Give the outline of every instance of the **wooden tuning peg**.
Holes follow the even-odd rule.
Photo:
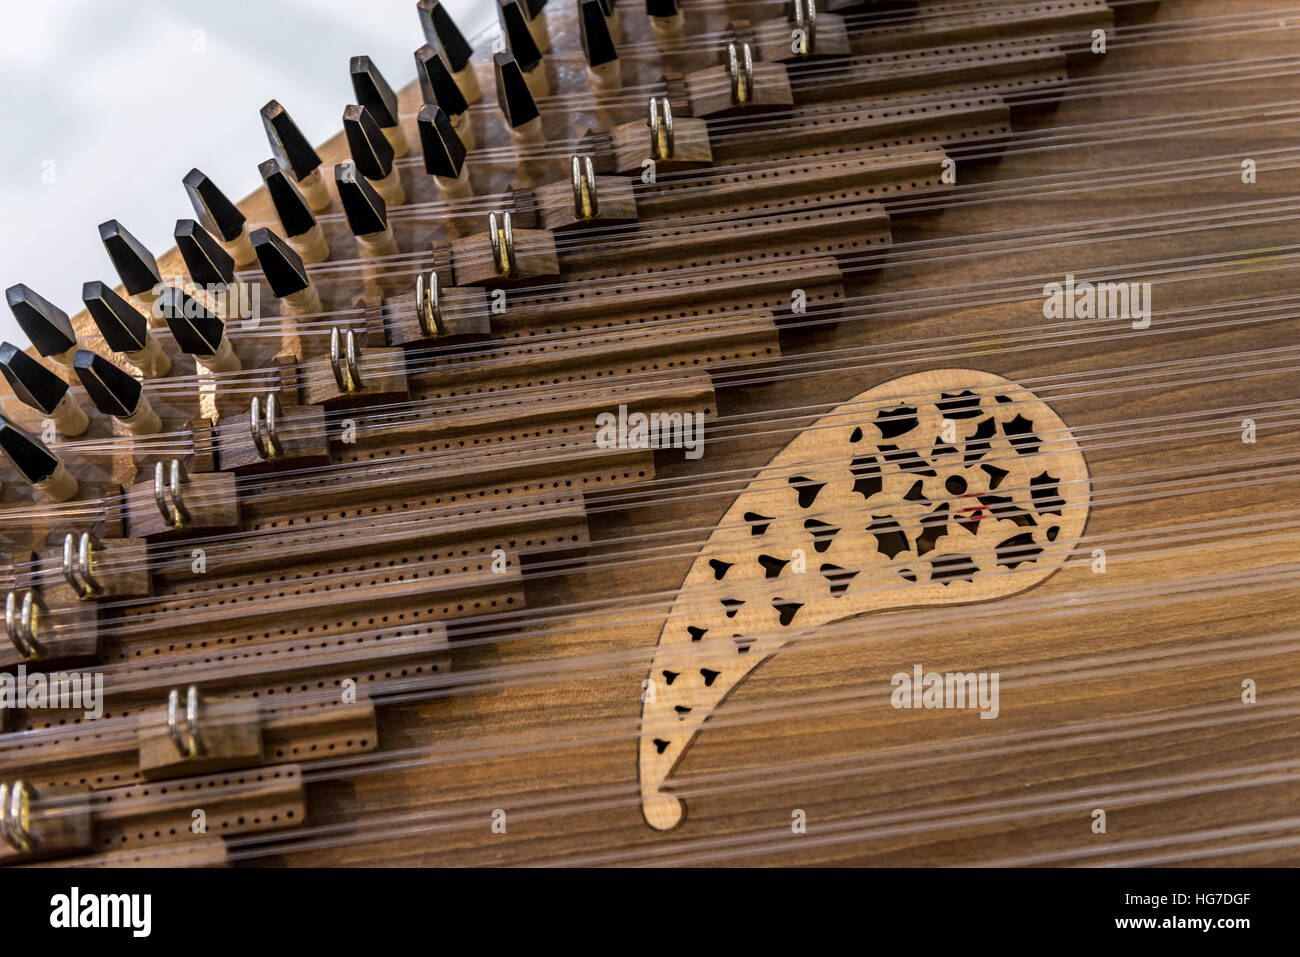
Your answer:
[[[159,297],[159,307],[180,349],[194,356],[207,372],[231,372],[240,370],[242,365],[225,333],[226,323],[200,302],[178,288],[166,285]]]
[[[98,280],[83,284],[82,295],[83,302],[110,350],[122,354],[137,367],[145,378],[157,378],[167,375],[171,368],[171,361],[149,330],[148,321],[145,316],[107,284]]]
[[[243,214],[207,176],[195,167],[186,175],[183,182],[198,220],[209,233],[216,237],[226,251],[233,259],[237,268],[244,268],[255,262],[255,256],[248,238],[246,219]]]
[[[0,415],[0,450],[25,480],[57,502],[67,501],[77,494],[79,486],[77,480],[60,460],[41,442],[4,416]]]
[[[471,62],[472,49],[439,0],[420,0],[416,7],[427,43],[440,53],[465,99],[470,104],[478,103],[481,98],[481,90]]]
[[[19,401],[52,420],[64,436],[73,437],[83,434],[89,425],[89,417],[71,396],[69,384],[15,345],[7,342],[0,344],[0,369]]]
[[[311,144],[279,102],[271,99],[261,110],[264,127],[275,158],[281,169],[291,176],[313,212],[319,212],[329,207],[331,200],[320,169],[321,159]]]
[[[373,258],[396,255],[398,251],[392,227],[389,222],[385,200],[369,179],[361,174],[353,163],[340,163],[335,168],[335,178],[336,188],[350,228],[357,239],[359,250],[363,257]]]
[[[366,107],[359,105],[349,105],[343,113],[343,126],[355,167],[370,183],[387,204],[396,206],[406,203],[406,195],[395,160],[395,153],[374,117]]]
[[[70,369],[74,354],[79,347],[77,335],[67,314],[24,284],[18,284],[7,288],[6,295],[8,305],[19,325],[40,354]]]
[[[442,57],[431,45],[426,44],[415,52],[417,72],[425,104],[436,105],[444,111],[466,150],[473,150],[476,145],[476,139],[469,111],[469,105]]]
[[[277,214],[286,240],[306,263],[318,263],[329,259],[331,251],[323,231],[316,218],[309,203],[289,175],[283,170],[275,159],[270,159],[259,164],[259,171]]]
[[[162,423],[143,390],[141,382],[101,356],[87,350],[79,350],[74,357],[74,369],[96,408],[103,414],[112,416],[132,435],[157,434],[162,428]]]
[[[468,164],[466,162],[467,148],[457,133],[450,118],[439,105],[425,104],[420,110],[417,120],[426,172],[434,176],[441,190],[449,197],[459,198],[471,195],[472,191]]]
[[[368,56],[354,56],[350,62],[350,74],[356,102],[368,111],[389,143],[396,158],[404,158],[409,154],[410,146],[404,129],[401,124],[397,97],[389,84]]]

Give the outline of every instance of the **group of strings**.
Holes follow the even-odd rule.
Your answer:
[[[991,156],[1094,148],[1101,143],[1177,139],[1184,158],[1098,172],[1092,181],[1064,173],[957,185],[948,197],[895,200],[890,212],[929,212],[944,208],[1157,188],[1168,179],[1217,181],[1238,175],[1243,154],[1257,160],[1259,176],[1295,169],[1297,156],[1286,148],[1196,156],[1197,138],[1213,130],[1259,131],[1296,123],[1298,100],[1252,106],[1038,130],[996,150],[986,143],[946,148],[959,164]],[[1296,195],[902,243],[840,259],[884,272],[917,264],[999,257],[1039,243],[1088,246],[1175,235],[1247,230],[1232,252],[1115,263],[1090,279],[1141,278],[1157,286],[1295,268],[1300,245],[1253,249],[1249,229],[1297,220]],[[956,336],[807,350],[714,373],[717,388],[758,385],[856,369],[867,383],[888,379],[891,366],[952,365],[968,355],[1008,355],[1142,338],[1156,356],[1161,337],[1296,321],[1298,293],[1153,312],[1148,329],[1124,329],[1111,320],[1052,321]],[[782,783],[849,778],[941,762],[994,760],[1087,742],[1130,744],[1185,729],[1286,721],[1300,712],[1300,694],[1244,711],[1233,704],[1202,705],[1029,732],[982,735],[977,742],[924,742],[857,757],[814,757],[737,770],[681,773],[673,789],[681,796],[754,792]],[[1300,774],[1286,761],[1149,777],[1136,781],[837,819],[799,845],[842,844],[1055,814],[1105,803],[1152,801],[1285,784]],[[1024,595],[962,610],[969,629],[995,628],[1012,613],[1021,622],[1060,620],[1293,590],[1300,575],[1300,563],[1166,579],[1158,596],[1145,583],[1110,585],[1103,576],[1069,598]],[[1248,395],[1251,380],[1295,370],[1300,347],[1274,347],[1025,378],[1020,383],[1050,405],[1106,395],[1121,401],[1186,385],[1238,382]],[[309,761],[302,767],[305,784],[419,767],[456,771],[454,766],[621,740],[633,749],[641,722],[614,715],[553,728]],[[655,649],[556,652],[553,642],[544,659],[372,683],[366,694],[379,706],[600,677],[638,690]],[[594,644],[609,623],[655,625],[668,616],[676,592],[645,593],[457,618],[458,646],[466,648],[574,635]],[[1234,458],[1231,471],[1209,479],[1196,464],[1093,477],[1087,503],[1093,512],[1188,495],[1218,496],[1253,487],[1288,488],[1300,474],[1288,455],[1263,450]],[[1300,632],[1280,632],[1218,641],[1210,652],[1197,640],[1165,642],[1159,649],[1078,657],[1014,670],[1002,683],[1006,689],[1300,652]],[[1082,536],[1065,565],[1086,567],[1096,546],[1120,562],[1175,556],[1227,540],[1265,545],[1295,541],[1300,509],[1280,507],[1263,514],[1194,519],[1149,532]],[[1141,451],[1238,433],[1242,418],[1285,429],[1300,410],[1299,399],[1194,409],[1076,426],[1071,433],[1085,454],[1124,446]],[[480,827],[494,805],[367,813],[344,823],[302,827],[291,833],[227,838],[232,860]],[[1010,858],[992,863],[1067,863],[1127,853],[1124,863],[1157,864],[1296,845],[1294,818]],[[890,289],[845,299],[836,321],[886,324],[971,307],[1040,301],[1043,284],[1061,276],[1037,274],[946,288]],[[294,485],[341,479],[351,488],[383,488],[396,475],[487,463],[498,453],[488,449],[450,449],[282,471],[239,480],[240,502],[272,501]],[[1295,74],[1300,57],[1133,71],[1074,82],[1054,99],[1095,98],[1240,83]],[[715,524],[596,540],[584,556],[530,563],[527,580],[690,561]],[[379,433],[411,419],[572,399],[598,390],[578,382],[372,405],[347,412],[362,433]],[[757,828],[732,834],[535,861],[560,864],[734,862],[786,850],[783,840]],[[634,482],[586,507],[591,518],[669,499],[726,503],[751,484],[752,471],[704,468],[683,477]],[[713,728],[820,716],[882,704],[890,689],[847,683],[815,695],[767,696],[757,703],[731,704],[709,719]],[[759,413],[735,412],[709,417],[708,445],[798,436],[835,405],[807,404]],[[924,636],[951,615],[940,608],[895,615],[888,635],[867,632],[853,620],[827,625],[786,649],[786,656]],[[1178,21],[1117,32],[1112,48],[1183,41],[1212,26],[1217,36],[1286,29],[1277,11]],[[639,804],[638,784],[577,786],[511,804],[512,819],[542,819]],[[328,531],[373,545],[463,513],[457,504],[331,521]],[[602,226],[556,242],[561,255],[673,235],[684,227],[727,229],[728,219],[701,216],[631,231]],[[286,565],[316,552],[320,531],[304,531],[298,545],[278,529],[197,538],[212,563],[266,540]],[[139,455],[175,455],[188,451],[190,432],[66,442],[60,449],[79,458],[112,457],[128,442]],[[56,526],[91,517],[83,502],[15,509],[12,517]],[[412,206],[394,211],[402,219],[491,210],[499,196]],[[255,395],[282,384],[263,369],[216,374],[222,392]],[[356,284],[374,260],[334,260],[312,270],[316,282]],[[665,320],[623,336],[714,328],[749,317],[726,315]],[[242,336],[315,335],[310,321],[347,312],[264,321]],[[412,282],[421,269],[418,253],[383,259],[381,278]],[[510,291],[511,309],[567,293],[570,284],[559,282]],[[134,739],[136,718],[109,714],[92,724],[96,737]],[[673,178],[684,194],[723,175],[765,168],[757,162]],[[67,733],[56,725],[0,737],[0,752]],[[489,362],[511,345],[498,339],[457,352],[458,363]],[[579,330],[530,336],[520,345],[562,348],[591,336]],[[750,134],[780,120],[757,118],[723,122],[714,139]],[[270,710],[337,698],[336,689],[306,690],[266,706]],[[509,446],[542,459],[571,442],[539,437]],[[192,395],[198,383],[192,376],[150,383],[159,394]],[[865,570],[860,588],[895,588],[893,570]],[[204,653],[176,657],[190,680],[202,684]],[[681,267],[644,278],[673,284],[704,267]],[[18,569],[55,582],[62,571],[49,561]],[[150,565],[164,569],[179,558],[167,547],[151,552]],[[55,796],[39,798],[35,807],[52,815],[71,805]],[[103,666],[107,685],[132,671],[130,661]],[[403,633],[403,625],[355,630],[354,638]],[[136,617],[101,623],[101,633],[127,632]],[[571,150],[553,144],[535,149],[533,158],[568,156]],[[105,612],[142,605],[134,599],[98,603]],[[403,564],[403,575],[438,569],[435,562]],[[406,364],[439,357],[431,348],[407,353]],[[177,847],[141,851],[163,865]],[[813,314],[784,328],[815,327],[825,322]],[[662,376],[649,372],[619,378],[619,386]],[[184,610],[170,609],[168,623],[183,632]],[[210,726],[224,719],[218,702],[204,716]],[[826,522],[846,517],[834,512],[807,513]],[[828,163],[867,152],[848,150],[827,157]],[[200,583],[182,601],[203,598]],[[922,397],[897,394],[899,405]]]

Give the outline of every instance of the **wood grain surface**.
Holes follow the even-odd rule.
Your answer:
[[[1135,859],[1148,840],[1169,851],[1205,851],[1204,864],[1295,864],[1295,847],[1234,850],[1232,845],[1294,834],[1273,824],[1297,804],[1295,714],[1267,707],[1296,695],[1299,656],[1293,643],[1263,645],[1264,636],[1294,635],[1299,618],[1292,584],[1174,594],[1182,583],[1293,563],[1297,532],[1273,530],[1267,517],[1292,507],[1298,486],[1294,476],[1218,491],[1255,458],[1293,464],[1299,450],[1289,418],[1260,427],[1256,445],[1241,442],[1241,419],[1297,395],[1294,366],[1238,378],[1219,358],[1295,342],[1295,320],[1243,325],[1220,323],[1212,309],[1180,330],[1156,320],[1146,335],[1118,323],[1042,340],[1042,283],[1072,275],[1153,281],[1159,315],[1287,293],[1295,277],[1269,254],[1293,241],[1289,223],[1166,234],[1133,226],[1133,238],[1089,243],[1106,222],[1291,196],[1297,179],[1285,169],[1243,186],[1239,160],[1295,142],[1296,124],[1223,129],[1195,138],[1198,173],[1137,188],[1105,187],[1109,177],[1189,158],[1186,140],[1141,136],[1147,117],[1237,108],[1290,98],[1289,80],[1264,77],[1205,88],[1067,99],[1056,112],[1017,117],[1021,131],[1110,122],[1116,134],[1081,148],[1020,153],[993,164],[961,164],[960,182],[1016,183],[1056,175],[1065,188],[988,205],[967,205],[894,223],[896,245],[931,243],[935,261],[894,267],[848,289],[848,297],[896,297],[827,332],[785,337],[782,350],[791,358],[869,346],[874,356],[841,369],[723,391],[719,411],[783,417],[789,408],[838,403],[886,379],[953,364],[972,365],[1036,389],[1077,432],[1098,494],[1084,541],[1085,555],[1024,596],[1001,601],[986,614],[885,612],[861,620],[856,641],[824,641],[776,656],[731,696],[726,707],[749,720],[719,725],[696,743],[678,770],[692,812],[680,828],[664,834],[647,828],[638,808],[635,735],[647,655],[698,545],[731,504],[728,496],[656,498],[653,504],[592,515],[594,547],[634,535],[661,534],[682,545],[674,559],[623,569],[608,563],[528,587],[529,608],[561,618],[542,637],[458,652],[459,668],[523,665],[590,653],[624,653],[629,664],[615,672],[475,693],[385,713],[385,742],[396,747],[446,746],[437,764],[314,789],[314,820],[342,821],[395,806],[430,815],[423,835],[367,842],[290,857],[292,864],[514,864],[547,862],[702,863],[723,848],[721,863],[926,865],[1012,861],[1095,864]],[[890,676],[919,662],[931,670],[999,670],[1003,683],[1001,715],[985,723],[970,712],[895,710],[889,706]],[[1224,40],[1206,34],[1157,47],[1162,66],[1293,54],[1295,38],[1284,31]],[[660,477],[688,480],[694,471],[756,473],[779,449],[782,438],[758,434],[710,444],[703,462],[657,462]],[[986,255],[966,255],[950,237],[1077,223],[1080,237],[1067,245],[1049,230]],[[1164,3],[1149,22],[1257,10],[1267,3]],[[1259,527],[1178,549],[1181,528],[1253,516]],[[1153,50],[1115,48],[1083,77],[1150,68]],[[1158,264],[1197,256],[1224,263],[1214,278],[1181,278]],[[566,605],[612,598],[604,615],[565,618]],[[966,301],[919,312],[915,303],[936,289]],[[1240,703],[1244,678],[1258,683],[1259,705]],[[808,834],[791,835],[792,809],[807,812]],[[1106,574],[1092,572],[1091,548],[1107,550]],[[491,812],[507,810],[508,834],[493,834]],[[1092,810],[1108,812],[1108,832],[1092,833]],[[658,603],[619,603],[617,595],[661,595]],[[1177,363],[1197,361],[1212,371],[1180,375]],[[1195,833],[1236,829],[1245,837],[1195,838]],[[1102,186],[1071,195],[1069,184]]]
[[[591,450],[591,401],[578,398],[554,420],[563,438],[503,406],[430,438],[390,436],[391,449],[447,457],[388,486],[305,484],[241,501],[242,526],[264,532],[297,517],[364,520],[367,510],[466,508],[460,496],[503,502],[544,493],[556,501],[558,534],[535,544],[464,511],[453,542],[419,543],[420,556],[452,578],[429,588],[380,578],[412,548],[296,560],[230,573],[239,583],[347,572],[373,589],[369,620],[409,614],[452,635],[454,670],[438,695],[377,708],[380,750],[403,758],[377,772],[349,774],[305,763],[306,809],[293,788],[272,798],[330,831],[330,839],[272,854],[232,853],[233,862],[267,866],[624,864],[885,865],[1179,863],[1289,866],[1300,862],[1293,817],[1300,804],[1300,604],[1296,603],[1297,373],[1294,357],[1266,351],[1299,345],[1295,316],[1261,317],[1261,304],[1295,291],[1294,223],[1287,215],[1244,214],[1296,196],[1295,169],[1267,167],[1268,157],[1297,143],[1300,125],[1260,107],[1294,99],[1294,77],[1271,75],[1263,60],[1300,53],[1295,29],[1263,29],[1240,36],[1198,31],[1156,44],[1115,42],[1103,58],[1070,51],[1070,84],[1061,85],[1057,55],[1040,57],[1024,69],[1061,101],[1037,107],[992,93],[974,123],[1011,117],[1010,153],[960,144],[962,123],[944,119],[915,148],[956,159],[957,190],[916,191],[891,202],[884,235],[876,213],[864,218],[871,269],[817,260],[841,321],[812,325],[767,317],[733,334],[744,348],[712,346],[705,319],[687,319],[685,343],[647,336],[646,354],[719,356],[710,387],[702,371],[655,365],[641,401],[708,412],[704,457]],[[1087,524],[1070,530],[1048,576],[993,601],[866,609],[819,623],[733,688],[671,771],[672,790],[690,809],[678,826],[658,831],[642,815],[642,690],[665,625],[701,551],[740,493],[799,433],[845,402],[908,376],[935,386],[934,370],[960,370],[1031,393],[1065,423],[1082,456],[1072,476],[1091,485]],[[920,665],[928,672],[998,672],[1002,697],[996,721],[968,709],[895,709],[891,677]],[[1151,282],[1152,321],[1044,318],[1044,285],[1066,279]],[[345,628],[368,614],[335,597],[268,599],[266,640],[287,640],[296,627]],[[1281,0],[1186,0],[1127,8],[1126,26],[1289,9]],[[492,318],[504,392],[555,374],[549,359],[509,354],[532,318]],[[485,388],[452,354],[407,379],[413,398],[453,402]],[[270,368],[276,355],[322,355],[320,330],[305,323],[281,342],[233,338],[246,368]],[[485,234],[486,214],[433,235],[413,221],[395,221],[403,250]],[[542,170],[532,160],[477,186],[480,193],[514,184],[565,182],[567,157]],[[115,662],[168,645],[159,624],[113,637],[105,652]],[[480,471],[453,458],[477,434],[507,446],[500,460]],[[547,117],[552,140],[620,119],[598,105],[563,122]],[[142,481],[146,464],[130,456],[94,471],[99,485]],[[199,398],[156,405],[171,427],[205,412]],[[216,638],[228,613],[194,598],[197,627]],[[1244,65],[1235,79],[1180,84],[1212,62]],[[710,6],[710,24],[764,13],[740,3]],[[512,574],[497,582],[485,570],[498,544],[507,543]],[[165,579],[170,600],[185,608],[182,552]],[[331,442],[334,463],[383,456],[382,443],[355,452]],[[262,194],[241,203],[252,224],[275,218]],[[739,138],[713,162],[735,163],[762,144]],[[624,84],[674,64],[626,62]],[[560,274],[591,277],[602,264],[564,259]],[[437,194],[409,168],[408,194],[425,203]],[[852,45],[857,56],[893,49],[881,35]],[[341,134],[319,149],[328,165],[346,157]],[[575,82],[572,66],[551,64],[553,90]],[[1082,35],[1105,6],[1086,2],[1077,14]],[[418,89],[400,93],[412,138]],[[330,245],[350,257],[351,241],[330,221]],[[555,47],[572,25],[558,11],[550,16]],[[1165,129],[1176,117],[1204,124],[1191,136]],[[1119,82],[1159,66],[1168,82]],[[1242,183],[1242,159],[1259,159],[1258,182]],[[323,282],[326,311],[350,297]],[[500,145],[501,130],[481,129],[480,145]],[[969,66],[953,71],[954,90],[970,83]],[[1244,680],[1257,687],[1257,703],[1242,702]],[[225,859],[204,844],[195,860]],[[23,501],[8,482],[4,502]]]

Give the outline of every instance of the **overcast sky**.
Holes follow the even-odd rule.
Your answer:
[[[412,0],[26,0],[4,3],[5,24],[0,31],[0,94],[3,98],[6,135],[0,157],[0,282],[3,288],[22,281],[70,314],[81,310],[80,289],[85,280],[118,281],[98,237],[97,224],[116,217],[157,255],[172,247],[175,220],[193,215],[180,180],[194,166],[201,168],[236,202],[261,184],[256,165],[271,156],[258,111],[268,99],[278,98],[313,142],[321,142],[340,130],[342,109],[352,98],[348,67],[352,55],[369,55],[397,90],[414,78],[413,51],[424,42]],[[495,20],[494,0],[443,0],[467,37]],[[29,344],[8,309],[0,306],[0,336],[25,347]]]

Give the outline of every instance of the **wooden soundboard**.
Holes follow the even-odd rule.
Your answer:
[[[292,235],[265,189],[238,203],[247,225],[289,238],[311,284],[281,299],[256,258],[238,265],[237,282],[257,291],[257,319],[220,315],[229,355],[186,352],[167,323],[150,325],[171,371],[142,382],[161,427],[147,435],[94,408],[75,369],[31,348],[90,415],[86,431],[42,443],[77,481],[36,488],[5,463],[3,588],[14,608],[0,662],[5,673],[103,677],[102,717],[76,707],[0,709],[5,864],[73,861],[89,865],[985,864],[1296,863],[1294,745],[1300,711],[1296,414],[1300,408],[1295,302],[1294,32],[1285,3],[948,0],[818,7],[811,50],[799,49],[804,3],[683,1],[678,25],[629,3],[544,4],[545,55],[527,77],[542,123],[513,128],[497,101],[492,36],[478,38],[470,66],[482,95],[460,118],[474,130],[461,181],[429,173],[422,152],[421,84],[399,90],[395,180],[375,181],[392,234],[353,233],[333,170],[357,154],[343,133],[317,148],[329,205],[313,212],[320,233]],[[1149,315],[1049,314],[1052,283],[1147,283]],[[997,677],[997,705],[932,707],[902,679],[934,673]],[[703,426],[698,450],[605,441],[640,416]],[[108,347],[97,317],[66,306],[79,345],[137,376],[140,362]],[[595,7],[619,48],[618,60],[589,69],[578,18]],[[8,391],[4,416],[38,441],[50,416]],[[202,300],[186,260],[177,249],[157,257],[158,276]],[[673,115],[672,151],[662,151],[648,115]],[[241,237],[217,237],[239,260]]]

